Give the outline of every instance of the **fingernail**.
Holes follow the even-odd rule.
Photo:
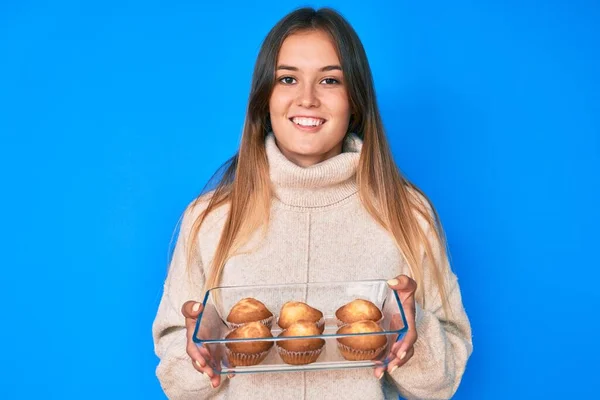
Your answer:
[[[201,303],[200,305],[200,303],[195,303],[193,306],[192,311],[194,312],[198,312],[200,308]]]
[[[203,372],[203,375],[209,379],[210,379],[210,376],[205,372]]]
[[[214,386],[216,385],[211,381],[211,385],[213,388],[213,389],[217,387],[218,386]]]
[[[401,353],[399,357],[400,360],[404,359],[404,358],[406,355],[407,354],[405,350],[404,352]]]
[[[202,367],[201,363],[197,360],[195,360],[195,364],[200,368]]]
[[[397,368],[398,370],[398,365],[396,365],[391,369],[390,374],[392,374]]]
[[[385,371],[382,371],[378,378],[378,380],[381,380],[383,377],[385,373]]]
[[[390,279],[392,280],[388,280],[387,283],[390,286],[395,286],[399,284],[399,281],[396,279]]]

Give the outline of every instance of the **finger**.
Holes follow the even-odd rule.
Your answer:
[[[402,359],[407,351],[414,346],[418,338],[418,336],[415,319],[416,315],[416,312],[413,301],[412,307],[408,306],[404,307],[408,326],[408,329],[404,336],[400,341],[395,344],[397,347],[396,353],[398,354],[398,357]]]
[[[397,357],[392,360],[389,364],[387,369],[390,374],[403,365],[414,355],[414,347],[410,347],[406,353],[405,353],[403,358]]]
[[[198,372],[202,373],[210,379],[215,375],[214,371],[210,366],[205,363],[203,365],[197,360],[192,359],[191,361],[193,366]]]
[[[209,378],[211,378],[215,375],[213,370],[209,364],[207,358],[202,354],[200,350],[194,343],[188,342],[186,349],[187,353],[190,358],[193,365],[196,370],[204,374]]]
[[[211,383],[211,386],[214,388],[218,387],[220,384],[221,379],[219,374],[215,373],[213,369],[211,367],[207,366],[201,367],[200,364],[193,361],[192,363],[194,368],[199,372],[201,373],[209,379]]]
[[[212,357],[208,349],[202,346],[201,347],[197,347],[198,350],[202,357],[203,357],[207,360],[212,359]]]
[[[194,362],[199,364],[201,368],[205,366],[209,363],[207,361],[208,359],[193,342],[189,341],[186,347],[186,351],[188,355]]]
[[[395,351],[400,359],[403,359],[409,349],[413,348],[417,340],[418,336],[416,329],[414,325],[414,317],[412,320],[413,321],[412,325],[409,321],[409,328],[404,338],[399,343],[398,349]],[[411,319],[407,317],[410,322]]]
[[[375,363],[374,374],[377,379],[381,379],[382,378],[384,374],[386,369],[386,365],[385,363],[380,361],[376,361]]]
[[[416,322],[415,324],[416,313],[415,294],[417,287],[416,281],[405,275],[401,275],[396,278],[388,281],[388,285],[398,293],[406,316],[408,326],[408,330],[405,336],[402,340],[400,347],[397,351],[400,358],[403,358],[410,347],[413,346],[417,339]]]
[[[186,335],[188,342],[192,342],[193,341],[193,337],[196,327],[197,319],[195,318],[190,318],[186,317],[185,320],[186,331]],[[195,303],[198,304],[200,303]]]
[[[214,374],[214,375],[211,379],[211,383],[213,388],[217,388],[220,384],[221,380],[221,378],[219,374]]]
[[[202,304],[194,301],[187,301],[187,302],[183,304],[181,311],[181,312],[184,316],[186,319],[197,319],[198,315],[202,312],[203,308]]]
[[[396,366],[399,365],[402,360],[406,357],[412,347],[412,345],[407,344],[405,336],[403,339],[394,343],[391,348],[389,357],[390,359],[388,366],[391,365],[391,367],[387,369],[390,371]]]
[[[383,376],[385,372],[385,368],[383,367],[375,367],[374,372],[374,374],[377,379],[381,379]]]
[[[383,376],[389,364],[396,356],[394,352],[392,347],[384,360],[378,360],[374,362],[375,366],[374,367],[374,371],[375,377],[379,379],[383,378]]]
[[[390,353],[396,355],[400,349],[403,343],[403,340],[401,340],[394,343],[391,348]]]
[[[220,374],[216,373],[214,369],[209,366],[208,364],[204,367],[199,366],[199,364],[195,363],[194,364],[194,368],[205,375],[211,382],[212,387],[215,388],[219,386],[221,381],[221,379]]]
[[[186,332],[188,343],[186,350],[192,361],[193,367],[199,372],[204,374],[210,381],[213,388],[219,387],[221,379],[219,374],[215,373],[213,369],[210,366],[208,361],[211,360],[210,354],[206,348],[197,346],[193,341],[192,338],[198,316],[203,311],[203,307],[201,303],[193,301],[188,301],[182,305],[181,312],[185,318]]]
[[[416,292],[417,287],[417,283],[411,278],[405,275],[400,275],[395,278],[388,281],[387,282],[390,287],[391,288],[399,292],[406,293],[412,293]]]
[[[390,371],[397,365],[397,361],[396,361],[398,357],[397,352],[400,348],[401,342],[397,342],[392,345],[389,354],[386,360],[389,361],[384,365],[385,369],[385,370]]]
[[[218,363],[215,360],[210,353],[208,349],[203,346],[199,346],[189,340],[186,349],[186,351],[192,360],[199,362],[201,367],[208,366],[212,368],[216,367]]]
[[[192,344],[192,346],[188,345],[187,352],[191,359],[192,363],[194,367],[197,371],[202,373],[210,379],[212,380],[217,375],[209,363],[208,360],[195,345]]]

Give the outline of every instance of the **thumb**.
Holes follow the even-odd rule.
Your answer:
[[[405,337],[403,338],[401,346],[398,352],[402,360],[409,348],[415,343],[417,338],[416,323],[416,315],[415,294],[417,287],[417,283],[409,277],[405,275],[401,275],[396,278],[388,281],[388,285],[397,292],[406,316],[408,326],[408,330]]]
[[[387,282],[390,287],[398,292],[409,294],[415,294],[417,287],[417,283],[411,278],[405,275],[400,275],[395,278],[388,281]]]
[[[187,302],[183,304],[181,311],[185,318],[193,319],[197,319],[198,315],[203,311],[203,308],[202,303],[197,302],[193,301],[187,301]]]

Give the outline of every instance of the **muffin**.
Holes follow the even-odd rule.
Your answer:
[[[342,326],[346,324],[350,324],[355,322],[368,320],[376,322],[380,322],[383,316],[379,308],[373,303],[367,300],[361,299],[357,299],[339,308],[335,314],[338,321],[338,326]]]
[[[269,328],[271,328],[273,319],[273,315],[263,303],[253,298],[244,298],[234,305],[227,316],[226,320],[230,328],[237,328],[249,322],[260,322]]]
[[[309,339],[297,339],[277,341],[276,347],[279,355],[285,363],[293,365],[305,365],[316,361],[321,353],[325,342],[323,339],[315,338]],[[316,336],[321,334],[320,330],[314,322],[308,321],[298,321],[290,326],[279,335],[279,337],[302,336]]]
[[[290,301],[283,305],[280,311],[278,325],[284,330],[289,328],[293,324],[299,321],[313,322],[319,330],[320,335],[324,329],[324,320],[322,312],[302,302]]]
[[[343,357],[347,360],[352,361],[373,360],[387,347],[387,337],[383,334],[381,335],[351,336],[338,338],[338,348]],[[376,332],[383,332],[382,328],[374,321],[367,320],[365,321],[360,321],[345,325],[338,329],[337,334],[352,334]]]
[[[227,358],[232,366],[250,366],[258,364],[264,360],[273,345],[273,341],[256,341],[254,342],[232,342],[226,343],[227,352]],[[239,327],[230,332],[225,339],[242,339],[265,338],[271,338],[273,337],[269,328],[260,322],[250,322]]]

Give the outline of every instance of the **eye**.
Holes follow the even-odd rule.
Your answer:
[[[287,85],[290,85],[295,83],[295,79],[291,77],[287,76],[280,78],[279,81],[280,82]]]
[[[334,78],[326,78],[324,79],[323,79],[322,83],[325,83],[327,85],[333,85],[338,84],[341,82]]]

